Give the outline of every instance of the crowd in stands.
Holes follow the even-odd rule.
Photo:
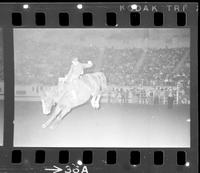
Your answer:
[[[68,48],[67,51],[51,49],[52,52],[59,52],[63,54],[63,56],[59,55],[55,57],[55,53],[44,55],[36,58],[31,56],[24,55],[21,60],[16,62],[16,74],[15,80],[16,84],[23,85],[33,84],[37,83],[42,84],[54,85],[58,82],[58,78],[64,76],[68,71],[70,67],[72,58],[76,56],[82,62],[86,62],[89,60],[93,61],[94,65],[95,66],[88,70],[85,72],[103,71],[107,77],[108,85],[111,85],[125,87],[132,87],[132,96],[137,92],[133,90],[141,90],[141,88],[149,87],[154,88],[152,91],[141,91],[147,95],[151,95],[150,93],[169,93],[170,88],[179,88],[179,96],[186,97],[189,101],[190,87],[190,65],[189,48],[173,48],[151,49],[127,48],[127,49],[106,48],[102,49],[91,46],[84,48]],[[163,86],[168,87],[162,91]],[[172,94],[176,95],[175,90]]]
[[[115,90],[115,93],[121,93],[121,96],[126,95],[130,95],[130,93],[137,98],[138,102],[153,103],[156,99],[159,102],[165,103],[170,92],[174,97],[176,102],[181,103],[190,103],[190,67],[189,48],[175,48],[171,49],[165,48],[163,49],[150,49],[143,51],[130,50],[116,51],[112,54],[113,53],[108,54],[107,59],[104,64],[104,71],[108,78],[109,83],[118,86],[128,86],[132,88],[131,90],[125,90],[127,89],[121,91]],[[117,57],[123,57],[118,62]]]
[[[103,65],[103,71],[106,73],[110,83],[120,85],[132,86],[139,85],[147,86],[151,85],[176,85],[177,81],[181,79],[185,81],[189,81],[190,73],[189,74],[190,67],[189,56],[186,57],[182,65],[177,70],[176,68],[186,54],[188,50],[187,48],[167,49],[149,49],[145,52],[132,50],[115,50],[114,53],[108,53],[107,57]],[[144,58],[138,70],[136,65],[141,58]],[[118,59],[119,56],[119,61]]]
[[[135,79],[135,72],[134,74],[135,67],[138,61],[141,57],[142,53],[142,49],[129,49],[123,50],[117,49],[119,50],[113,49],[107,49],[109,50],[105,50],[105,57],[102,66],[101,70],[103,71],[108,79],[108,81],[110,84],[114,84],[123,86],[127,86],[135,84],[133,82]]]

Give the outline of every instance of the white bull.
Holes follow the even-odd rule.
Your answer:
[[[93,108],[97,109],[100,107],[99,103],[103,92],[105,91],[107,87],[107,83],[105,75],[101,72],[97,72],[95,73],[89,73],[84,75],[79,79],[74,80],[70,83],[64,84],[63,90],[62,88],[60,91],[59,87],[51,87],[47,90],[42,92],[41,97],[42,106],[43,114],[47,114],[51,115],[47,122],[45,122],[42,126],[44,129],[52,123],[54,124],[51,127],[52,129],[56,122],[60,121],[65,116],[71,111],[71,109],[79,106],[85,103],[86,103],[89,99]]]

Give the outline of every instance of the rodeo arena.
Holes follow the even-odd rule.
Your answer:
[[[190,147],[190,141],[190,48],[187,40],[180,42],[177,40],[181,37],[168,36],[164,39],[153,40],[147,33],[143,38],[143,42],[139,44],[141,40],[134,44],[124,36],[124,39],[115,35],[108,38],[99,39],[98,43],[94,44],[96,38],[80,36],[79,40],[75,41],[70,44],[59,43],[63,45],[56,46],[54,42],[44,41],[36,42],[28,37],[25,45],[16,44],[15,51],[15,97],[14,146],[43,147],[133,147]],[[93,64],[89,67],[85,68],[79,79],[82,80],[84,75],[100,72],[106,77],[106,86],[101,93],[99,99],[99,106],[95,106],[89,98],[82,104],[72,107],[60,120],[54,128],[48,128],[52,120],[51,113],[44,114],[43,104],[41,95],[52,88],[65,90],[64,84],[67,76],[70,72],[74,58],[81,64]],[[15,42],[27,39],[20,36],[20,31],[15,33]],[[69,92],[79,85],[73,84]],[[77,92],[81,91],[83,87],[82,83]],[[3,85],[1,84],[1,96],[3,93]],[[37,35],[37,30],[33,34]]]

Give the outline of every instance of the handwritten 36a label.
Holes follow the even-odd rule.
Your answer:
[[[69,165],[65,166],[65,167],[64,169],[54,165],[53,168],[45,168],[45,171],[51,171],[53,173],[88,173],[88,169],[87,166],[83,166],[72,164],[73,165]]]
[[[88,173],[88,171],[87,166],[83,166],[82,168],[79,168],[79,166],[72,167],[68,165],[66,167],[65,173]]]

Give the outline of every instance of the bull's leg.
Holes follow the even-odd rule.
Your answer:
[[[54,129],[54,126],[60,121],[68,114],[66,113],[69,113],[71,109],[70,108],[66,108],[62,110],[61,113],[57,116],[55,121],[54,121],[50,127],[52,129]]]
[[[53,111],[53,115],[49,118],[47,122],[42,125],[42,128],[45,128],[50,125],[53,121],[58,115],[61,111],[61,109],[57,106],[54,112]]]
[[[71,111],[71,108],[64,108],[62,112],[58,115],[56,119],[58,120],[62,120],[67,114],[68,113]]]
[[[95,101],[96,97],[97,96],[93,95],[91,101],[90,101],[93,108],[95,108]]]
[[[97,95],[95,102],[95,108],[99,109],[100,105],[99,103],[100,101],[101,95]]]
[[[99,104],[100,96],[99,91],[97,88],[94,92],[91,102],[92,102],[93,108],[98,109],[99,109]]]

